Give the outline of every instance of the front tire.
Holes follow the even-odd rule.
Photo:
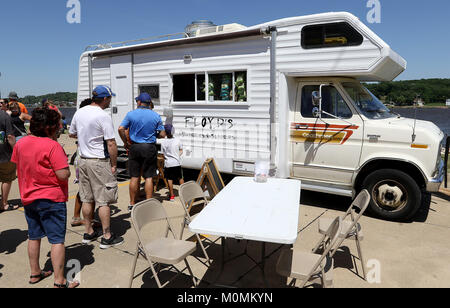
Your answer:
[[[406,220],[412,218],[417,212],[421,204],[421,192],[420,188],[414,179],[409,175],[401,171],[393,169],[381,169],[370,174],[363,182],[363,189],[367,189],[371,195],[370,210],[377,216],[383,219],[390,220]]]

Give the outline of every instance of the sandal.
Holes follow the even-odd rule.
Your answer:
[[[5,209],[3,208],[1,212],[5,212],[18,210],[20,207],[18,205],[8,204],[8,205],[7,209]]]
[[[74,218],[76,217],[72,218],[71,226],[74,227],[76,227],[83,226],[85,222],[80,218]]]
[[[29,282],[30,285],[34,285],[49,277],[54,273],[50,271],[48,272],[40,271],[42,272],[38,275],[30,276],[30,279],[40,279],[34,282],[30,281]]]
[[[58,284],[54,283],[54,287],[60,289],[72,289],[76,288],[81,284],[77,281],[73,281],[73,282],[66,281],[66,283],[64,284]]]

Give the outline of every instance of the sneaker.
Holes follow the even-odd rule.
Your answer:
[[[94,241],[101,235],[98,231],[94,231],[94,233],[92,234],[88,234],[86,233],[84,234],[82,243],[85,244],[89,244]]]
[[[173,201],[171,202],[175,201],[175,196],[171,196],[170,199],[170,201]]]
[[[123,244],[124,240],[122,237],[116,237],[112,232],[111,234],[111,238],[107,240],[103,237],[101,240],[100,250],[101,249],[106,249]]]
[[[128,208],[128,212],[131,213],[134,207],[134,205],[129,205]]]

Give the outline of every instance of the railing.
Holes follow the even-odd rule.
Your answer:
[[[119,47],[123,47],[143,42],[155,42],[163,39],[176,38],[186,38],[187,34],[185,32],[181,32],[179,33],[171,34],[158,36],[154,36],[135,40],[131,40],[113,43],[97,44],[90,45],[85,48],[85,52],[88,51],[95,51],[114,48]]]

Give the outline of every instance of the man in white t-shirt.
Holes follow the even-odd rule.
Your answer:
[[[161,149],[164,155],[165,159],[165,166],[164,177],[168,180],[170,196],[169,195],[170,201],[174,201],[175,197],[173,187],[173,181],[178,180],[180,185],[184,184],[181,163],[181,156],[183,153],[183,149],[180,139],[173,137],[173,125],[167,124],[164,126],[167,138],[161,142]]]
[[[83,108],[78,110],[74,116],[70,128],[70,137],[78,139],[80,157],[79,164],[79,177],[80,197],[83,204],[82,210],[85,221],[86,232],[83,238],[83,243],[87,244],[96,240],[101,235],[93,229],[91,220],[93,216],[94,204],[99,207],[99,214],[102,225],[103,231],[100,248],[105,249],[122,244],[123,238],[117,237],[111,232],[110,225],[110,205],[117,203],[118,197],[118,186],[116,178],[118,152],[112,118],[103,110],[109,108],[112,97],[115,95],[108,86],[99,86],[93,90],[92,104]]]

